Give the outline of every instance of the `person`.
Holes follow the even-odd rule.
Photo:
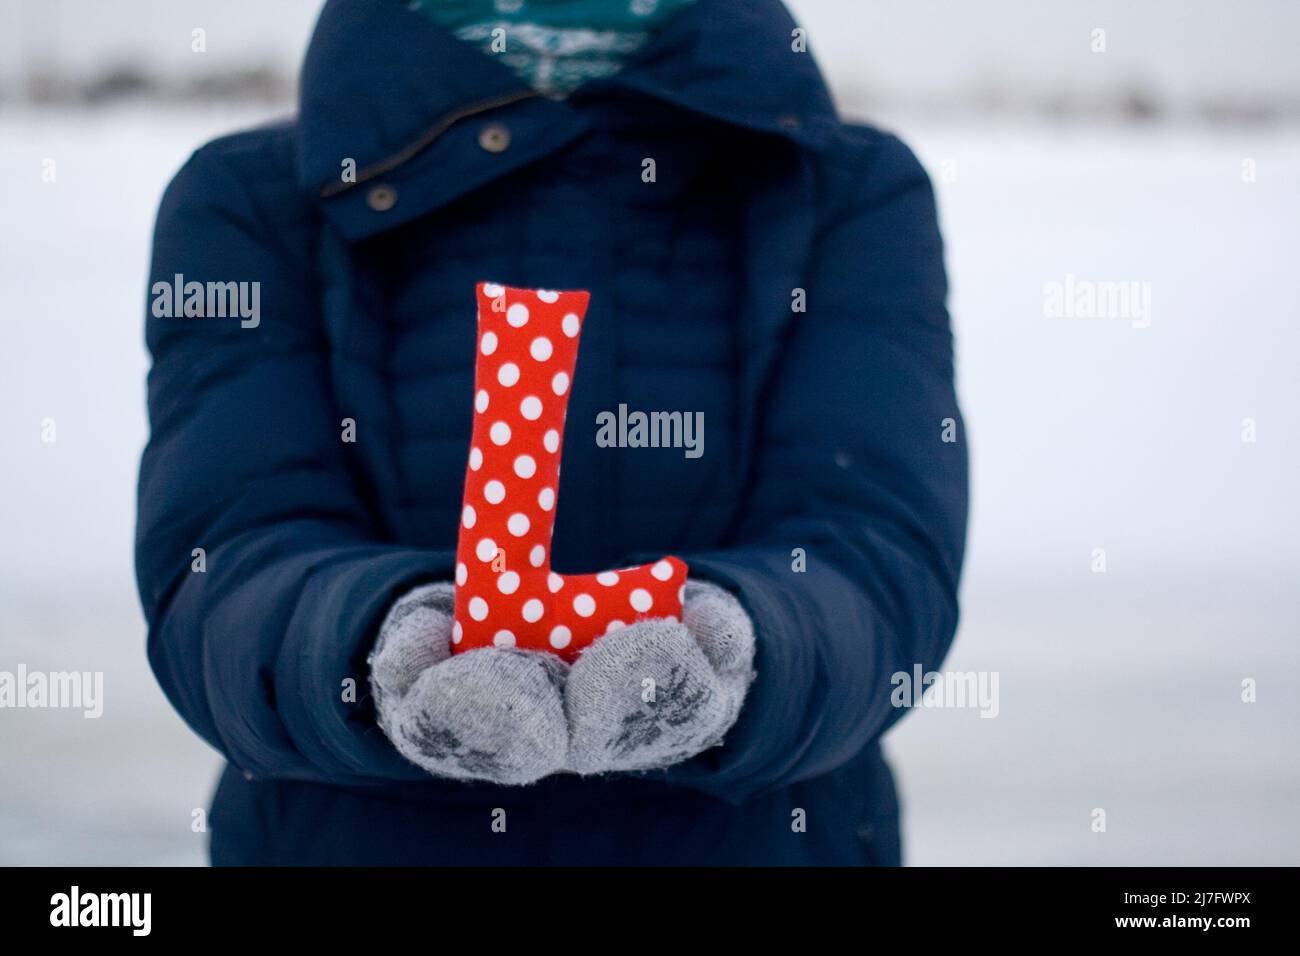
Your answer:
[[[150,282],[257,289],[255,322],[195,308],[148,316],[150,438],[140,468],[136,563],[151,665],[174,708],[228,763],[212,802],[210,850],[214,864],[899,864],[898,803],[879,739],[904,711],[891,705],[891,674],[938,666],[954,634],[967,508],[967,444],[955,394],[943,255],[932,191],[922,165],[894,135],[839,119],[804,34],[778,0],[327,0],[307,52],[294,119],[220,138],[198,149],[170,183],[158,211]],[[567,409],[551,563],[574,575],[677,555],[689,569],[682,620],[645,616],[596,638],[571,664],[545,652],[498,645],[451,654],[457,542],[473,418],[476,282],[591,293]],[[597,440],[597,423],[625,410],[679,412],[702,424],[701,451]]]

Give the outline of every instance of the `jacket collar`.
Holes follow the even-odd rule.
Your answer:
[[[780,0],[700,0],[666,23],[661,33],[606,83],[638,91],[734,125],[783,137],[806,149],[824,149],[839,121],[822,74],[810,52],[795,52],[793,32],[798,26]]]
[[[348,238],[357,239],[416,217],[466,191],[563,146],[589,128],[580,108],[539,96],[504,65],[396,0],[328,0],[321,14],[301,70],[297,171],[300,186],[319,201]],[[771,134],[812,150],[823,149],[838,122],[833,105],[812,54],[792,51],[793,20],[779,0],[699,0],[666,23],[662,31],[617,74],[597,85],[633,90],[734,125]],[[488,156],[475,142],[484,120],[507,121],[511,131],[511,148]],[[378,183],[395,190],[399,199],[389,209],[377,212],[367,195]]]

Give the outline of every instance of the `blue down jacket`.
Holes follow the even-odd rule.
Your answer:
[[[899,862],[897,802],[878,739],[902,713],[890,704],[891,674],[938,666],[954,634],[967,505],[966,442],[956,401],[941,243],[929,179],[910,151],[890,134],[839,121],[811,53],[800,52],[793,21],[777,0],[702,0],[679,15],[620,73],[558,102],[533,94],[506,67],[394,1],[328,0],[305,58],[295,119],[217,139],[198,150],[166,189],[157,218],[150,284],[244,283],[246,315],[187,317],[152,294],[147,323],[151,436],[141,464],[136,560],[151,663],[168,698],[191,727],[229,760],[211,811],[211,856],[217,864],[847,864]],[[376,726],[364,662],[380,619],[396,596],[422,582],[450,579],[471,419],[476,280],[526,287],[587,288],[592,294],[569,410],[553,562],[560,572],[592,571],[672,552],[738,595],[757,626],[757,680],[726,744],[667,771],[597,780],[560,775],[523,789],[435,781],[401,759]],[[704,413],[705,445],[698,459],[677,448],[598,448],[595,416],[619,408]]]

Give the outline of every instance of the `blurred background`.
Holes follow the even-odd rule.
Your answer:
[[[902,787],[906,860],[913,864],[1300,864],[1300,495],[1300,386],[1300,56],[1300,6],[1288,0],[1099,2],[1011,0],[975,5],[922,0],[797,0],[791,3],[846,115],[895,130],[915,149],[934,177],[947,244],[962,397],[973,456],[973,511],[961,631],[945,669],[998,675],[998,716],[967,709],[918,709],[885,738]],[[203,864],[207,835],[191,830],[193,810],[207,806],[220,760],[172,712],[149,673],[131,566],[135,468],[146,437],[142,325],[151,224],[163,186],[194,148],[215,135],[292,112],[297,70],[320,0],[6,0],[0,12],[0,670],[104,671],[104,715],[95,721],[74,710],[0,710],[0,864]],[[1149,283],[1146,318],[1056,318],[1047,292],[1070,281]]]

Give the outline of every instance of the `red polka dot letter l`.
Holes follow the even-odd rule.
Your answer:
[[[475,373],[474,416],[458,542],[453,653],[493,645],[553,652],[570,661],[599,636],[642,618],[680,618],[687,565],[673,556],[640,566],[580,575],[561,575],[551,571],[551,550],[566,411],[589,294],[584,291],[523,290],[482,282],[477,289],[478,327]]]

